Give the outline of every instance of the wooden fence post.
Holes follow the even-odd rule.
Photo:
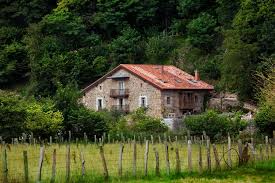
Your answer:
[[[168,137],[169,143],[172,143],[170,135]]]
[[[201,174],[203,169],[203,165],[202,162],[203,164],[202,159],[202,151],[201,147],[202,145],[202,141],[199,145],[199,156],[198,160],[199,168],[199,173]]]
[[[254,140],[252,136],[251,139],[252,140],[250,140],[253,147],[254,147]]]
[[[260,157],[261,162],[263,159],[263,155],[262,144],[259,145]]]
[[[149,144],[148,140],[146,140],[145,155],[144,159],[145,158],[144,164],[145,162],[144,171],[146,177],[148,173],[148,158],[149,148]]]
[[[273,150],[273,145],[271,137],[269,140],[270,148],[270,155],[272,158]]]
[[[207,150],[207,165],[208,171],[211,171],[211,163],[210,148],[210,141],[208,138],[207,141],[205,142],[207,142],[206,146]]]
[[[239,166],[242,162],[242,155],[243,151],[242,142],[240,138],[238,141],[238,147],[239,161]]]
[[[253,158],[253,162],[256,161],[256,151],[253,145],[254,144],[248,143],[248,145],[250,148],[252,152]]]
[[[164,142],[167,142],[167,136],[165,132],[164,135]]]
[[[179,174],[181,171],[181,167],[179,153],[179,149],[177,148],[175,149],[176,157],[176,174]]]
[[[228,165],[231,169],[232,168],[232,164],[231,155],[231,139],[229,134],[228,136]]]
[[[160,145],[162,143],[160,135],[158,135],[159,143]]]
[[[96,145],[97,141],[97,137],[98,136],[94,135],[94,142]]]
[[[122,176],[122,167],[123,153],[124,146],[121,142],[120,147],[119,157],[118,166],[118,173],[121,178]]]
[[[155,171],[157,176],[160,176],[159,162],[159,154],[156,148],[154,147],[153,149],[155,153],[156,164]]]
[[[51,183],[55,182],[56,170],[56,149],[53,150],[52,163],[52,172]]]
[[[265,149],[266,153],[265,151],[266,157],[265,159],[268,160],[269,158],[269,154],[268,141],[268,136],[265,136]]]
[[[39,160],[38,171],[37,182],[41,182],[42,174],[42,170],[43,162],[44,158],[45,148],[43,145],[41,148],[40,146],[40,156]]]
[[[3,165],[3,171],[2,169],[3,173],[3,183],[8,183],[8,171],[7,156],[6,145],[4,145],[3,156],[2,155]]]
[[[166,140],[165,143],[165,152],[166,166],[166,172],[168,176],[170,173],[170,166],[169,157],[169,153],[168,144]]]
[[[192,146],[191,148],[192,143],[191,140],[188,140],[188,166],[189,172],[192,172]]]
[[[105,180],[109,179],[108,178],[108,171],[106,162],[104,154],[103,146],[101,145],[99,146],[101,158],[103,163],[104,175]]]
[[[187,140],[191,140],[190,134],[190,130],[187,130]],[[188,144],[188,141],[187,142]]]
[[[66,156],[66,182],[69,182],[70,178],[70,144],[67,145]]]
[[[133,175],[135,178],[136,174],[136,167],[137,153],[136,145],[136,141],[134,139],[133,146]]]
[[[108,135],[108,143],[109,145],[111,141],[111,137],[109,133]]]
[[[49,142],[51,146],[52,144],[52,136],[50,136],[50,142]]]
[[[28,166],[28,160],[27,151],[23,151],[24,166],[24,170],[25,182],[28,183],[29,181]]]
[[[154,139],[152,134],[151,136],[151,140],[152,146],[154,143]]]
[[[216,146],[217,145],[213,144],[213,148],[214,156],[216,164],[216,169],[219,170],[221,169],[220,161],[218,155],[217,148],[216,150]]]
[[[69,136],[68,141],[70,144],[71,140],[71,131],[68,132]]]
[[[85,144],[89,143],[88,142],[88,138],[86,132],[84,132],[84,135],[83,133]]]
[[[83,150],[81,150],[80,154],[81,160],[81,164],[82,170],[81,168],[82,172],[81,170],[82,176],[85,176],[85,162]]]

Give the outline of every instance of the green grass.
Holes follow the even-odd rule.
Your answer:
[[[188,174],[187,155],[187,144],[182,144],[174,143],[169,145],[169,149],[170,167],[171,171],[170,176],[166,176],[165,156],[164,145],[162,144],[149,145],[148,171],[148,176],[144,178],[144,159],[145,145],[137,145],[137,177],[132,177],[132,172],[133,146],[129,144],[125,144],[123,155],[123,175],[120,179],[118,175],[119,144],[108,144],[104,145],[104,152],[110,177],[109,182],[165,182],[192,182],[196,180],[195,182],[218,182],[226,181],[232,182],[246,180],[252,182],[248,179],[255,175],[255,180],[264,180],[268,178],[275,179],[268,175],[268,171],[274,171],[274,160],[266,164],[258,164],[254,167],[244,168],[239,168],[236,170],[228,171],[223,159],[221,163],[224,171],[215,172],[210,174],[205,173],[199,176],[197,172],[198,168],[198,145],[194,144],[192,146],[192,155],[193,169],[194,173]],[[98,146],[93,144],[83,145],[71,144],[71,182],[103,182],[103,168]],[[24,176],[23,151],[27,150],[28,154],[29,176],[30,182],[35,182],[37,178],[38,165],[40,146],[24,145],[12,145],[7,151],[8,163],[8,174],[9,182],[24,182]],[[66,164],[66,146],[54,144],[54,145],[45,147],[45,157],[42,170],[42,182],[50,182],[52,163],[52,154],[54,148],[57,151],[56,182],[66,182],[65,176]],[[155,177],[155,157],[153,147],[155,147],[159,152],[161,177]],[[176,164],[175,159],[175,148],[178,147],[180,156],[182,174],[178,175],[174,173]],[[84,178],[81,177],[81,169],[80,152],[84,152],[86,173]],[[203,165],[204,170],[206,170],[206,149],[204,144],[202,149]],[[237,154],[232,150],[232,160],[235,168],[237,164]],[[217,147],[219,152],[219,156],[222,157],[223,147],[226,148],[226,145],[219,144]],[[212,167],[213,171],[215,168],[215,163],[213,155],[213,151],[211,148]],[[263,175],[255,174],[256,169],[259,172],[264,172]],[[3,172],[3,166],[0,166],[0,172]],[[231,146],[237,148],[234,144]],[[2,161],[2,152],[0,155]],[[266,178],[262,177],[267,174]],[[3,177],[1,174],[0,181]]]
[[[137,179],[132,177],[125,177],[121,179],[111,177],[109,182],[132,182],[136,183],[143,182],[145,183],[148,182],[152,183],[157,182],[170,182],[179,183],[183,182],[190,183],[245,183],[249,182],[254,183],[265,183],[263,182],[270,183],[275,182],[275,160],[262,162],[251,165],[235,168],[233,170],[229,170],[217,171],[209,173],[210,172],[205,172],[201,175],[197,173],[182,173],[177,175],[173,174],[169,176],[162,175],[161,177],[157,177],[153,175],[146,177],[141,177]],[[104,180],[99,178],[100,179],[95,179],[95,177],[90,177],[88,176],[81,180],[82,179],[78,177],[74,177],[73,182],[104,182]]]

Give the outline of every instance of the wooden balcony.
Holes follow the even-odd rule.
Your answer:
[[[180,105],[180,109],[191,109],[195,108],[196,104],[194,103],[183,103]]]
[[[112,108],[112,110],[119,111],[119,112],[123,112],[127,113],[130,112],[129,107],[129,105],[113,105]]]
[[[111,89],[110,92],[110,97],[116,98],[121,97],[128,97],[129,95],[129,89]]]

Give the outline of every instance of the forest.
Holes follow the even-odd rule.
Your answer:
[[[94,119],[103,119],[93,125],[101,125],[107,115],[95,114],[78,105],[77,100],[80,95],[80,90],[119,64],[128,63],[172,64],[192,74],[195,69],[199,70],[202,79],[207,81],[214,85],[217,92],[229,91],[238,94],[240,101],[251,101],[260,105],[264,102],[262,118],[274,119],[270,112],[271,105],[274,112],[275,102],[267,91],[274,91],[275,41],[275,11],[274,0],[0,0],[0,89],[9,91],[17,91],[21,96],[13,93],[1,94],[1,107],[2,132],[13,129],[16,123],[7,125],[4,121],[28,121],[27,125],[28,129],[37,130],[38,135],[45,128],[51,129],[65,121],[65,128],[69,129],[83,126],[83,124]],[[45,122],[54,116],[55,123],[50,125]],[[100,128],[99,132],[106,130],[104,128],[92,126],[92,130]],[[267,86],[264,81],[267,77],[272,81]],[[15,117],[13,112],[25,117]],[[35,114],[40,114],[36,119],[31,119]],[[31,123],[36,121],[40,122],[38,126]],[[33,107],[24,107],[28,104],[33,104]],[[27,102],[23,101],[22,97],[27,97]]]

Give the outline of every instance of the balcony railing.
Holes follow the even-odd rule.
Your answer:
[[[197,104],[190,102],[186,102],[188,103],[183,103],[180,105],[180,109],[191,109],[195,107],[196,105]]]
[[[129,89],[111,89],[110,92],[110,97],[128,97],[129,95]]]
[[[128,113],[129,111],[129,105],[113,105],[112,108],[112,110],[123,112]]]

